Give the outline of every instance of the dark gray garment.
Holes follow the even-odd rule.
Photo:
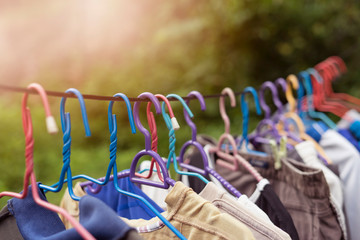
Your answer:
[[[18,229],[18,228],[15,217],[11,215],[6,205],[0,212],[0,239],[19,240],[23,240],[23,238]]]

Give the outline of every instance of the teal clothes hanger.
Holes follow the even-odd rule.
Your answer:
[[[308,115],[312,118],[320,119],[322,121],[329,127],[332,129],[336,129],[337,127],[337,125],[328,117],[323,113],[321,112],[317,112],[314,110],[313,99],[313,94],[312,90],[311,77],[309,73],[305,71],[303,71],[299,73],[299,74],[303,80],[304,85],[306,93],[307,107],[308,108],[307,111]]]
[[[175,144],[176,142],[175,131],[172,124],[169,114],[166,113],[165,108],[165,104],[163,101],[162,106],[162,114],[165,121],[166,125],[169,130],[169,148],[170,152],[169,153],[167,165],[167,169],[171,168],[170,167],[170,163],[173,162],[174,166],[175,172],[181,175],[184,175],[196,177],[202,180],[205,184],[209,183],[209,181],[203,176],[198,173],[191,172],[187,172],[179,170],[175,151]],[[174,98],[178,100],[183,106],[191,118],[193,117],[193,114],[190,109],[187,105],[186,103],[179,95],[175,94],[169,94],[165,97],[170,98]]]
[[[242,93],[241,96],[240,100],[241,110],[243,117],[243,122],[242,126],[243,130],[242,133],[242,137],[239,144],[239,149],[245,141],[245,147],[248,153],[249,153],[262,156],[266,156],[269,155],[264,152],[256,151],[249,148],[248,128],[249,116],[249,109],[248,104],[245,99],[245,94],[249,94],[253,95],[255,103],[257,116],[262,114],[261,110],[258,96],[256,90],[252,87],[246,87]]]

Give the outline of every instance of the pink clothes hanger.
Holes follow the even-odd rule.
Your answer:
[[[263,178],[258,172],[251,164],[238,154],[237,149],[236,141],[230,133],[230,121],[226,113],[225,106],[225,97],[221,95],[219,102],[219,107],[221,116],[224,121],[225,128],[225,132],[220,136],[217,146],[210,148],[209,151],[211,153],[215,153],[221,158],[215,162],[220,166],[225,167],[233,171],[237,171],[238,169],[239,163],[244,167],[254,176],[257,181],[261,181]],[[226,88],[220,93],[223,95],[225,94],[229,96],[231,106],[234,107],[236,106],[236,101],[234,93],[230,88]],[[228,141],[232,147],[233,151],[233,155],[230,155],[228,148],[225,148],[227,152],[223,152],[221,149],[222,144],[225,140],[229,140]]]
[[[147,107],[147,119],[150,131],[151,137],[151,147],[152,151],[157,152],[158,146],[158,139],[157,128],[154,115],[151,111],[152,102],[148,102]],[[160,94],[155,94],[154,96],[164,101],[168,109],[172,124],[173,124],[175,130],[179,129],[179,125],[175,117],[171,106],[169,101],[164,95]],[[153,172],[153,168],[155,164],[155,166],[157,171],[158,178],[163,182],[164,181],[162,176],[161,173],[160,167],[154,158],[152,158],[151,162],[150,169],[147,175],[139,174],[141,173],[136,173],[136,176],[147,179],[151,177]]]
[[[63,209],[59,207],[48,202],[42,200],[39,195],[37,186],[36,177],[34,171],[33,154],[34,142],[33,133],[33,129],[31,117],[30,110],[27,106],[28,92],[26,92],[23,97],[22,102],[22,116],[23,128],[25,136],[25,159],[26,167],[24,179],[23,190],[22,194],[10,192],[1,192],[0,197],[7,196],[22,199],[26,197],[28,193],[29,177],[33,187],[32,188],[32,193],[34,201],[39,205],[51,211],[59,213],[71,223],[77,231],[84,239],[88,239],[95,240],[95,238],[77,221],[67,212]],[[31,83],[27,88],[30,90],[34,90],[38,92],[41,97],[44,107],[46,115],[46,121],[47,131],[51,134],[57,133],[58,129],[55,120],[51,114],[50,108],[45,90],[42,87],[42,86],[36,83]]]

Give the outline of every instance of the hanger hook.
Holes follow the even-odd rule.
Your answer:
[[[55,120],[51,113],[50,106],[48,100],[47,95],[45,91],[41,85],[37,83],[30,83],[32,84],[28,85],[27,89],[32,89],[38,92],[42,100],[43,105],[45,110],[46,120],[46,125],[48,133],[53,134],[57,133],[58,132],[58,128]],[[23,96],[22,102],[23,122],[23,123],[25,134],[27,134],[26,131],[27,127],[24,127],[28,125],[27,121],[26,110],[30,111],[29,110],[27,106],[27,102],[29,93],[25,92]]]
[[[80,104],[80,105],[85,132],[86,136],[91,136],[91,133],[88,121],[88,119],[85,104],[82,94],[76,89],[72,88],[70,88],[64,92],[67,93],[71,93],[75,95],[77,97]],[[60,107],[60,111],[61,121],[63,133],[65,133],[66,130],[68,126],[66,125],[71,123],[66,120],[70,119],[70,115],[69,113],[65,113],[65,109],[66,97],[63,97],[61,100]]]
[[[147,116],[148,124],[150,129],[152,142],[151,147],[153,151],[157,152],[158,138],[157,132],[157,128],[154,115],[151,111],[151,107],[152,103],[148,101],[147,108]],[[170,115],[170,118],[168,114],[169,119],[169,123],[166,118],[164,118],[165,122],[168,128],[169,128],[169,124],[176,130],[180,128],[180,127],[175,117],[171,106],[169,101],[164,95],[160,94],[155,94],[154,96],[158,99],[164,100],[163,101],[163,113],[162,111],[163,116],[163,118],[165,113],[166,115],[165,108],[165,103],[167,107]],[[149,176],[152,174],[148,173],[150,174]]]
[[[165,105],[167,106],[169,113],[168,117],[169,116],[171,120],[170,121],[174,130],[178,130],[180,127],[177,120],[174,115],[173,110],[169,101],[168,98],[161,94],[157,94],[154,96],[163,100],[162,107],[162,115],[166,114]],[[150,113],[151,102],[149,102],[147,106],[147,109]],[[167,126],[168,124],[168,123],[165,118],[165,122]]]
[[[286,98],[289,104],[290,109],[289,112],[293,112],[294,113],[296,109],[296,101],[293,95],[293,89],[297,90],[299,87],[299,83],[297,77],[293,74],[289,74],[286,79],[287,83],[287,88],[285,94],[286,94]]]
[[[326,59],[328,60],[325,61],[330,61],[332,64],[337,65],[338,68],[340,72],[338,73],[345,74],[347,72],[347,68],[345,63],[342,58],[341,58],[337,56],[332,56]]]
[[[259,92],[259,96],[260,104],[265,113],[265,119],[270,119],[271,112],[269,106],[265,103],[264,92],[267,88],[269,88],[272,94],[275,105],[281,113],[282,111],[282,104],[278,96],[278,92],[274,83],[270,81],[267,81],[262,84]]]
[[[189,125],[192,131],[192,140],[196,142],[197,130],[195,123],[190,119],[193,117],[189,116],[189,115],[186,109],[184,107],[184,110],[183,110],[186,123]],[[197,98],[200,103],[201,110],[204,111],[206,110],[206,106],[205,101],[201,93],[197,91],[191,91],[187,96],[187,97],[193,97]],[[190,102],[190,99],[189,98],[185,101],[188,106]]]
[[[29,92],[25,92],[22,99],[22,118],[23,128],[25,136],[25,162],[26,168],[24,177],[23,194],[19,197],[22,198],[27,195],[28,189],[29,178],[33,170],[34,163],[33,162],[33,149],[34,145],[33,132],[33,128],[31,116],[29,106],[28,108],[27,103]],[[31,90],[35,90],[40,96],[44,107],[46,118],[46,125],[48,133],[53,134],[57,133],[58,131],[57,125],[55,120],[51,113],[50,106],[48,100],[47,95],[45,91],[41,85],[36,83],[31,83],[33,84],[28,85],[27,89]]]
[[[308,68],[306,71],[311,75],[309,76],[313,76],[317,82],[321,83],[321,84],[323,83],[323,79],[319,73],[318,71],[313,68]]]
[[[286,80],[283,78],[278,78],[275,82],[275,84],[278,88],[280,85],[283,90],[283,92],[286,92],[287,86]]]
[[[124,101],[126,105],[128,116],[132,133],[134,134],[136,133],[136,129],[133,116],[131,104],[128,98],[125,94],[121,93],[117,93],[112,97],[118,98],[122,98]],[[114,101],[110,101],[108,109],[108,120],[110,131],[111,133],[113,130],[113,126],[115,120],[116,122],[116,116],[117,115],[113,114],[113,109]]]
[[[225,96],[220,96],[219,103],[219,107],[221,116],[224,122],[225,128],[225,133],[230,133],[230,121],[226,112],[225,103]],[[230,103],[231,107],[235,107],[236,105],[236,100],[235,95],[231,88],[227,87],[222,90],[221,95],[228,95],[230,99]]]
[[[183,106],[185,112],[190,115],[191,119],[194,116],[192,112],[185,101],[184,100],[183,98],[176,94],[169,94],[165,97],[168,98],[174,98],[178,100]],[[162,103],[162,113],[165,118],[164,114],[165,115],[166,114],[165,109],[165,103]],[[173,121],[171,118],[171,122],[173,123]],[[176,130],[175,127],[174,129]]]
[[[141,123],[139,116],[139,110],[141,102],[138,102],[138,101],[134,103],[133,112],[135,124],[139,131],[144,135],[145,139],[145,149],[146,151],[150,151],[151,149],[151,137],[149,132]],[[160,114],[161,112],[161,108],[160,104],[158,100],[153,94],[148,92],[144,92],[137,97],[141,99],[145,99],[147,98],[153,103],[157,114]]]
[[[257,116],[261,114],[261,110],[259,102],[259,99],[256,90],[252,87],[246,87],[242,93],[241,96],[240,101],[242,114],[243,116],[243,140],[245,140],[247,145],[248,137],[247,138],[248,133],[248,129],[249,113],[248,105],[245,98],[246,94],[252,94],[255,102]]]

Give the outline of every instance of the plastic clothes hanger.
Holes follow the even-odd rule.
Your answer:
[[[154,152],[157,152],[158,140],[157,129],[154,115],[151,111],[151,102],[148,102],[147,107],[147,116],[148,124],[150,129],[152,142],[151,143],[151,147]],[[166,104],[170,115],[170,120],[172,127],[177,131],[180,127],[175,117],[171,106],[169,101],[168,100],[164,95],[160,94],[155,94],[155,97],[164,101],[164,104]],[[156,172],[158,176],[159,180],[163,182],[162,176],[160,170],[160,168],[154,159],[152,158],[150,166],[150,169],[144,169],[149,171],[148,175],[146,176],[139,173],[135,174],[139,177],[145,178],[147,179],[151,177],[153,172],[153,168],[155,164],[156,168]],[[167,168],[169,169],[168,165]],[[165,111],[165,109],[162,110]]]
[[[225,167],[231,170],[236,171],[238,170],[238,165],[239,163],[249,171],[254,177],[257,181],[261,181],[263,178],[253,166],[243,158],[239,155],[237,151],[233,151],[231,156],[228,152],[223,152],[221,148],[223,142],[226,140],[229,142],[233,149],[237,149],[236,143],[234,138],[230,133],[230,122],[225,109],[225,97],[221,96],[219,100],[219,107],[221,116],[224,121],[225,128],[225,132],[220,136],[217,146],[215,146],[209,149],[209,153],[216,153],[220,158],[215,162],[220,166]],[[235,96],[233,92],[230,88],[224,88],[221,93],[223,95],[228,95],[230,99],[231,106],[234,107],[236,106],[236,101]]]
[[[292,90],[293,89],[297,90],[299,87],[299,83],[297,77],[292,74],[287,77],[287,85],[286,98],[289,103],[289,112],[288,112],[283,115],[287,118],[292,119],[295,123],[295,125],[298,130],[299,136],[302,140],[306,140],[310,141],[314,144],[315,148],[319,154],[321,159],[327,164],[331,164],[332,162],[320,145],[310,136],[305,132],[305,127],[301,119],[296,113],[295,111],[296,107],[296,101],[293,95]]]
[[[319,73],[323,76],[324,80],[325,93],[327,97],[331,99],[345,101],[349,103],[352,103],[352,107],[357,109],[359,112],[360,104],[360,99],[345,93],[335,93],[333,90],[331,82],[335,80],[338,77],[347,72],[346,64],[344,62],[341,58],[336,56],[333,56],[328,58],[324,61],[315,66],[315,69],[319,71]],[[334,69],[332,76],[330,78],[326,78],[324,75],[325,72],[327,67]]]
[[[311,78],[309,73],[305,71],[301,71],[303,72],[300,72],[300,75],[303,80],[305,87],[306,92],[307,94],[306,98],[307,102],[307,111],[310,116],[310,117],[319,119],[321,120],[332,129],[334,129],[336,128],[336,124],[329,118],[323,113],[319,112],[317,112],[314,110],[313,101],[313,95],[312,91]]]
[[[280,87],[284,93],[286,93],[287,85],[286,80],[283,78],[280,78],[276,79],[274,83],[277,88]],[[280,112],[279,109],[275,114],[275,119],[277,119],[282,115],[284,111],[284,107],[282,103],[282,107]],[[280,99],[279,97],[279,100],[281,103]]]
[[[130,170],[125,170],[118,173],[117,166],[115,163],[113,166],[113,173],[117,173],[111,177],[113,181],[115,189],[120,193],[133,198],[137,199],[142,202],[172,231],[177,236],[181,239],[187,239],[165,218],[143,197],[133,193],[125,191],[120,188],[118,184],[118,179],[120,178],[129,177],[132,182],[137,183],[163,188],[168,188],[170,184],[172,187],[175,183],[174,179],[169,178],[169,176],[163,161],[157,153],[151,150],[151,137],[149,133],[142,125],[139,118],[139,108],[140,102],[135,102],[133,111],[135,124],[140,132],[145,135],[145,150],[140,151],[135,157],[131,164]],[[141,179],[136,176],[136,166],[140,158],[145,155],[149,155],[155,159],[161,170],[160,171],[163,175],[164,182],[157,182],[146,179]],[[116,143],[117,141],[117,123],[114,115],[110,118],[111,114],[108,114],[109,118],[109,129],[111,133],[112,142],[110,148],[111,153],[112,161],[116,161],[116,157],[117,147]],[[155,108],[158,115],[161,111],[159,102],[155,96],[150,93],[146,92],[139,95],[138,98],[143,99],[147,98],[154,103]],[[87,184],[92,184],[92,182],[87,182]],[[103,180],[103,178],[99,180]]]
[[[191,176],[196,177],[203,181],[206,184],[210,182],[203,176],[196,172],[188,172],[179,170],[175,151],[175,144],[176,142],[175,133],[170,117],[165,111],[165,104],[163,101],[162,106],[162,114],[165,121],[166,125],[169,130],[169,154],[167,164],[167,169],[171,168],[170,167],[170,163],[173,162],[174,168],[176,173],[183,175]],[[170,98],[174,98],[178,100],[182,104],[184,108],[191,117],[193,117],[193,114],[185,102],[179,95],[175,94],[170,94],[165,97]]]
[[[95,240],[95,238],[77,221],[67,212],[63,209],[59,207],[48,202],[42,200],[39,195],[37,187],[36,177],[34,171],[33,154],[34,146],[33,129],[31,115],[30,110],[27,106],[28,93],[26,92],[23,97],[22,102],[22,118],[23,126],[25,137],[25,157],[26,169],[24,179],[23,189],[22,194],[10,192],[1,192],[0,197],[7,196],[22,199],[26,197],[28,193],[29,178],[31,179],[32,191],[32,195],[35,202],[39,205],[51,211],[58,213],[68,220],[74,227],[81,237],[88,239]],[[44,106],[46,115],[46,121],[47,131],[51,134],[57,133],[58,129],[55,121],[51,113],[46,93],[42,86],[36,83],[32,83],[26,87],[30,90],[34,90],[38,92],[42,99],[42,102]]]
[[[330,112],[340,117],[344,115],[349,109],[349,108],[344,105],[341,101],[334,101],[330,99],[327,99],[325,95],[323,79],[317,71],[318,70],[312,69],[314,68],[310,68],[306,71],[310,74],[312,80],[313,90],[313,95],[314,105],[317,110],[325,112]]]
[[[254,98],[255,102],[257,116],[261,114],[261,110],[259,102],[259,99],[256,90],[252,87],[246,87],[243,91],[241,95],[240,101],[242,114],[243,118],[243,122],[242,126],[243,130],[242,133],[242,137],[239,144],[239,149],[245,141],[245,147],[248,153],[249,153],[262,156],[267,156],[267,153],[253,150],[249,148],[248,129],[249,113],[249,109],[248,104],[245,99],[246,94],[252,94]]]
[[[250,136],[250,140],[255,142],[264,143],[269,143],[268,139],[264,138],[264,136],[270,134],[274,139],[275,137],[276,142],[279,143],[281,137],[276,128],[275,122],[270,118],[271,116],[271,112],[269,106],[265,103],[264,92],[267,88],[271,91],[275,105],[278,109],[278,111],[282,112],[282,104],[279,99],[277,90],[275,84],[269,81],[267,81],[262,84],[260,89],[259,94],[260,105],[264,111],[265,115],[264,119],[260,121],[260,122],[257,127],[255,133]],[[270,130],[268,130],[263,133],[261,132],[264,127],[265,127]]]
[[[300,81],[298,81],[297,97],[297,112],[299,116],[303,122],[306,126],[310,125],[316,122],[315,120],[311,118],[306,110],[308,110],[304,107],[308,104],[306,102],[307,100],[305,94],[305,89],[304,84]],[[297,74],[297,81],[300,77],[301,79],[301,75]]]
[[[316,70],[317,69],[324,80],[324,85],[323,83],[325,89],[324,94],[328,101],[335,101],[344,105],[347,110],[354,109],[360,112],[360,99],[348,94],[344,93],[335,93],[332,88],[332,82],[339,78],[342,74],[346,72],[346,68],[345,63],[341,60],[342,64],[337,62],[331,58],[329,58],[324,61],[316,66]],[[340,66],[344,66],[344,70],[342,67]]]
[[[83,188],[87,186],[89,191],[95,194],[101,190],[101,185],[104,185],[113,180],[113,176],[111,176],[111,172],[115,165],[117,170],[116,162],[117,140],[117,129],[116,116],[113,112],[114,101],[110,101],[108,108],[108,120],[110,136],[110,162],[107,169],[106,176],[100,179],[88,178],[83,175],[79,175],[72,177],[73,180],[82,178],[90,180],[87,182],[83,182],[79,185]],[[118,93],[112,96],[114,97],[123,99],[126,105],[128,116],[132,133],[135,134],[136,130],[134,121],[133,117],[131,104],[128,98],[124,93]],[[95,187],[92,186],[96,183]],[[113,173],[117,173],[115,170]]]
[[[130,171],[126,174],[124,171],[124,175],[128,175],[131,181],[135,183],[148,185],[168,189],[170,185],[173,186],[175,185],[175,181],[170,178],[167,170],[165,164],[159,155],[155,152],[151,150],[151,138],[150,134],[143,126],[140,121],[139,114],[140,102],[135,102],[133,112],[135,123],[138,129],[145,137],[145,149],[137,153],[131,164]],[[137,164],[141,157],[147,155],[148,155],[155,159],[159,166],[163,175],[164,182],[163,183],[137,177],[135,176]],[[126,192],[126,195],[132,196],[137,199],[141,200],[145,204],[156,214],[163,223],[181,239],[186,239],[175,227],[152,206],[143,198],[134,194]],[[143,99],[149,98],[154,105],[157,114],[161,114],[161,109],[160,104],[156,97],[150,93],[146,92],[139,95],[138,98]],[[120,192],[125,192],[120,189],[118,185],[117,180],[114,180],[115,188]]]
[[[279,133],[282,137],[279,144],[281,145],[281,144],[289,142],[293,147],[295,145],[302,141],[299,137],[294,134],[289,127],[289,123],[287,118],[284,115],[284,111],[277,111],[276,119],[277,117],[278,121],[278,124],[277,122],[276,127]],[[278,78],[275,82],[275,86],[278,87],[280,86],[286,97],[286,93],[288,88],[288,85],[286,80],[282,78]],[[281,165],[281,164],[282,163],[278,162],[277,163]],[[282,146],[280,146],[280,149],[282,149]],[[286,136],[286,138],[282,138],[285,136]],[[279,151],[279,153],[281,152],[283,151]],[[285,107],[281,108],[284,109]],[[286,144],[284,145],[287,146]]]
[[[62,155],[63,153],[63,167],[60,175],[59,182],[51,186],[40,184],[39,186],[46,191],[58,192],[61,190],[64,183],[67,182],[68,189],[70,197],[74,200],[79,201],[81,198],[76,196],[73,191],[72,176],[70,164],[71,144],[71,125],[70,114],[69,112],[65,113],[65,109],[66,97],[62,97],[60,105],[60,112],[61,120],[63,135],[63,141],[64,145]],[[80,92],[74,88],[70,88],[64,92],[74,94],[78,99],[80,104],[83,122],[86,136],[90,136],[91,134],[87,116],[85,104],[84,100]],[[89,180],[94,178],[85,175],[81,175],[81,177]],[[64,181],[65,177],[65,173],[67,177],[67,181]]]
[[[287,84],[285,95],[289,105],[289,111],[287,112],[296,112],[296,107],[297,105],[296,100],[293,95],[292,89],[298,90],[299,86],[299,83],[297,77],[293,74],[291,74],[286,78]]]
[[[193,172],[196,172],[204,176],[208,176],[211,175],[221,182],[224,187],[231,193],[236,197],[240,197],[241,193],[235,188],[212,168],[209,165],[208,158],[201,144],[197,140],[197,129],[195,123],[190,119],[193,117],[186,109],[190,101],[189,99],[185,101],[186,105],[183,104],[184,108],[183,113],[184,111],[184,116],[185,120],[190,127],[192,132],[192,139],[187,141],[182,147],[178,158],[179,164],[181,167],[189,170]],[[186,150],[189,146],[193,146],[200,152],[203,162],[203,169],[193,166],[184,162],[184,158]],[[186,97],[194,97],[198,99],[200,103],[201,109],[203,112],[206,108],[205,102],[202,95],[197,91],[191,91]]]

